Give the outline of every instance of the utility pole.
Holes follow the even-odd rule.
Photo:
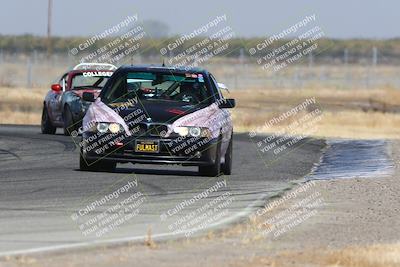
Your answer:
[[[372,63],[374,67],[377,65],[378,57],[378,51],[376,47],[373,47],[373,52]]]
[[[51,29],[52,19],[51,21],[52,15],[52,10],[53,0],[48,0],[48,16],[47,33],[47,54],[48,58],[50,58],[52,54],[52,50],[51,35]]]

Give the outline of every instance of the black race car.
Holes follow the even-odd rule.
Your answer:
[[[116,163],[121,162],[164,164],[178,164],[199,166],[200,175],[217,176],[222,172],[229,175],[232,168],[232,140],[233,128],[230,114],[227,109],[235,106],[235,99],[225,99],[222,94],[218,83],[211,73],[203,69],[172,68],[161,66],[123,66],[114,73],[97,98],[90,92],[83,93],[83,100],[94,102],[89,108],[83,120],[83,129],[80,158],[80,170],[102,170],[111,171],[115,169]]]

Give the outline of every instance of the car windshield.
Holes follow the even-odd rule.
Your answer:
[[[83,89],[81,88],[90,89],[102,89],[112,74],[112,72],[93,72],[87,71],[89,72],[77,73],[72,79],[71,89]]]
[[[205,104],[209,103],[211,94],[204,81],[203,75],[199,73],[163,73],[141,72],[129,72],[118,79],[109,87],[107,88],[102,97],[102,101],[106,103],[126,102],[129,99],[137,97],[138,99],[145,100],[158,100],[184,102],[192,105],[199,104]]]

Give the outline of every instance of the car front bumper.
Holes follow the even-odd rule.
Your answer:
[[[127,137],[116,144],[112,144],[109,146],[93,146],[93,142],[89,141],[92,134],[88,133],[84,133],[82,137],[83,139],[82,145],[83,157],[92,162],[99,160],[113,161],[123,163],[160,164],[178,164],[188,166],[202,166],[214,164],[217,155],[218,139],[196,138],[189,138],[182,140],[182,138],[172,138],[140,137]],[[155,141],[159,146],[158,152],[139,152],[135,151],[136,141]],[[118,139],[114,135],[113,139]]]

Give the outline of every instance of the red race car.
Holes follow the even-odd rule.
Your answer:
[[[80,63],[71,70],[62,75],[58,82],[52,85],[44,100],[41,123],[41,131],[45,134],[55,134],[57,127],[63,128],[65,135],[77,134],[82,124],[82,119],[91,103],[81,99],[84,92],[91,92],[97,96],[116,68],[114,65],[106,63]]]

